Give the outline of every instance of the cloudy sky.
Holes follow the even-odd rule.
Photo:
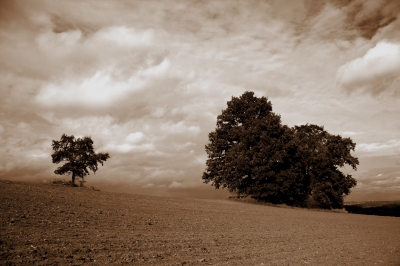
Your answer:
[[[355,155],[361,160],[357,172],[345,169],[357,179],[358,185],[347,200],[400,199],[400,0],[248,1],[103,1],[1,0],[0,8],[0,178],[11,180],[42,180],[54,178],[56,166],[51,163],[51,140],[60,139],[62,134],[92,137],[97,151],[110,152],[111,158],[98,172],[87,177],[88,184],[111,190],[163,196],[226,197],[227,193],[202,183],[201,175],[205,168],[206,154],[204,146],[208,141],[208,133],[215,129],[216,119],[232,96],[239,96],[247,90],[254,91],[258,97],[267,96],[284,123],[290,126],[308,123],[323,125],[328,132],[352,138],[357,143]]]

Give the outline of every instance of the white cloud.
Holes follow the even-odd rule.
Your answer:
[[[152,43],[154,36],[154,29],[149,29],[142,32],[137,31],[132,28],[130,28],[123,26],[114,26],[112,27],[104,28],[94,34],[92,41],[97,43],[101,43],[108,42],[112,44],[117,43],[118,45],[132,47],[144,45],[149,45]]]
[[[160,64],[156,65],[144,70],[144,71],[139,72],[142,76],[149,77],[159,77],[166,73],[168,69],[169,69],[171,64],[169,60],[168,59],[164,59]]]
[[[42,82],[39,92],[35,98],[36,102],[47,107],[83,106],[93,108],[101,108],[111,105],[117,101],[122,100],[133,93],[139,91],[155,80],[166,77],[171,66],[171,62],[166,56],[163,49],[155,39],[155,29],[138,30],[132,27],[120,26],[103,27],[92,34],[83,34],[82,30],[77,29],[56,33],[49,28],[39,33],[34,42],[29,48],[37,51],[24,57],[24,63],[19,59],[27,50],[22,46],[8,47],[6,62],[9,64],[9,68],[22,73],[26,72],[41,78],[46,77]]]
[[[121,130],[121,126],[115,126],[115,119],[109,115],[101,116],[84,116],[77,118],[68,118],[70,117],[60,119],[56,117],[50,113],[45,113],[44,115],[51,123],[56,124],[60,127],[63,131],[68,130],[68,132],[62,132],[68,134],[66,135],[73,134],[77,135],[80,134],[95,136],[98,136],[104,138],[112,139],[116,137],[116,131]]]
[[[111,78],[110,73],[97,72],[95,75],[81,82],[78,81],[74,82],[66,81],[59,84],[50,84],[46,86],[40,91],[36,97],[36,100],[42,105],[50,107],[63,106],[84,106],[88,107],[99,108],[110,105],[116,101],[123,98],[127,93],[136,91],[141,89],[145,82],[137,76],[132,76],[131,78],[124,82],[115,81]]]
[[[176,144],[175,146],[176,150],[181,151],[179,150],[183,150],[189,147],[196,146],[196,144],[192,142],[186,142],[182,144]]]
[[[174,181],[170,183],[169,188],[178,189],[188,189],[198,187],[203,185],[201,181],[197,180],[186,180],[181,182],[179,181]]]
[[[384,185],[390,185],[392,187],[399,186],[400,184],[400,176],[396,176],[398,177],[392,177],[382,180],[375,180],[370,183],[373,185],[381,186]]]
[[[160,107],[157,107],[152,113],[152,114],[155,118],[159,118],[163,117],[165,113],[165,109]]]
[[[396,155],[400,154],[400,139],[395,139],[382,143],[365,143],[357,144],[356,151],[358,152],[365,153],[369,155]]]
[[[379,94],[386,90],[397,89],[393,87],[400,82],[400,43],[393,43],[385,41],[379,41],[374,48],[369,49],[363,57],[355,59],[341,66],[337,72],[337,83],[340,87],[350,91],[359,90],[366,91],[375,94]]]
[[[144,188],[153,188],[154,186],[154,184],[150,183],[148,184],[147,184],[141,187]]]
[[[126,141],[130,142],[131,143],[138,143],[142,141],[145,137],[146,136],[142,133],[144,132],[134,132],[136,133],[131,133],[126,137]]]
[[[182,187],[182,183],[174,181],[169,185],[169,188],[181,188]]]
[[[155,149],[154,145],[151,143],[145,143],[138,145],[134,145],[127,143],[123,143],[125,144],[120,144],[114,145],[116,144],[110,144],[103,149],[109,151],[107,150],[113,151],[117,153],[121,153],[140,152],[138,153],[145,152],[154,151]]]
[[[345,131],[347,132],[343,132],[341,133],[345,136],[355,136],[356,135],[363,134],[363,132],[357,132],[349,131]]]
[[[190,125],[190,126],[185,124],[187,123],[184,121],[180,121],[180,122],[172,124],[173,123],[163,124],[161,127],[164,131],[170,134],[178,134],[180,135],[185,134],[192,135],[196,135],[201,131],[199,126]]]
[[[35,40],[41,51],[52,56],[57,55],[58,60],[63,56],[67,56],[71,53],[89,52],[89,56],[95,53],[101,58],[103,58],[109,54],[111,50],[114,50],[113,54],[124,52],[128,49],[134,48],[138,48],[151,45],[154,38],[154,29],[149,29],[142,31],[138,31],[132,28],[121,26],[117,27],[113,26],[103,28],[91,35],[84,37],[81,30],[73,30],[57,33],[54,32],[49,29],[39,34]],[[98,54],[98,48],[104,49],[101,54]]]

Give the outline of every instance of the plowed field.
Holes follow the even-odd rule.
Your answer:
[[[0,181],[0,265],[78,265],[85,264],[104,265],[108,264],[147,265],[364,265],[400,265],[400,218],[316,211],[251,204],[227,200],[216,200],[169,198],[110,193],[95,191],[85,188],[46,184],[34,184]]]

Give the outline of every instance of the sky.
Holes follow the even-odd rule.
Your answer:
[[[0,179],[26,181],[44,181],[59,177],[53,173],[58,166],[51,163],[52,140],[59,140],[63,133],[77,137],[92,136],[96,152],[108,152],[111,157],[97,172],[86,177],[87,184],[106,190],[161,196],[224,198],[230,195],[224,190],[216,190],[209,184],[204,184],[201,179],[207,157],[204,146],[208,143],[208,134],[215,129],[216,119],[232,96],[238,97],[246,91],[254,91],[257,97],[266,96],[272,103],[274,112],[281,115],[282,123],[291,126],[309,123],[323,126],[330,133],[352,138],[357,145],[354,154],[360,161],[357,172],[348,167],[344,171],[354,176],[359,184],[345,200],[400,200],[400,0],[337,0],[195,1],[137,1],[87,0],[83,1],[1,0],[0,7]]]

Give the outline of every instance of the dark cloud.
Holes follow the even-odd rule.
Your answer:
[[[19,26],[28,22],[28,19],[26,18],[26,14],[20,3],[16,1],[10,0],[4,0],[0,2],[0,25],[2,28],[7,27],[17,28]]]
[[[328,41],[337,39],[354,40],[360,37],[367,39],[371,39],[381,30],[398,20],[400,12],[400,2],[396,0],[344,0],[316,1],[307,0],[303,1],[296,1],[296,5],[281,3],[283,5],[291,8],[290,23],[298,35],[315,36],[321,37]],[[281,6],[275,5],[274,8],[278,8],[276,14],[283,15]],[[297,16],[292,16],[295,11]]]
[[[333,0],[331,2],[345,11],[346,17],[346,27],[354,29],[364,38],[371,39],[376,35],[379,30],[387,26],[398,19],[398,15],[400,12],[400,3],[396,0],[370,0],[366,1],[362,0],[348,1],[339,1]]]
[[[349,23],[353,22],[354,25],[363,37],[370,39],[376,34],[378,30],[388,25],[397,20],[400,13],[400,2],[395,0],[383,0],[379,1],[373,0],[368,1],[357,1],[352,7],[349,12]]]
[[[85,36],[92,34],[101,29],[101,26],[88,22],[85,23],[82,21],[67,17],[68,14],[58,14],[54,13],[56,14],[49,14],[49,15],[51,22],[53,32],[58,34],[60,33],[79,30]]]

